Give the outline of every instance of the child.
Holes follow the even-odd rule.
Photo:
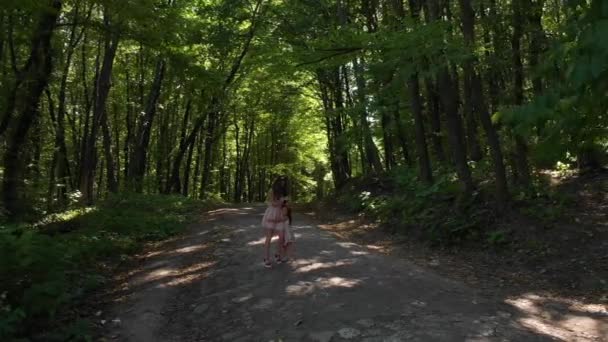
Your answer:
[[[292,247],[295,241],[295,236],[291,228],[292,221],[292,217],[291,208],[287,204],[287,200],[284,200],[282,208],[284,217],[288,218],[287,219],[283,227],[283,246],[285,258],[280,261],[285,262],[292,256]]]
[[[287,226],[288,219],[284,214],[284,206],[286,203],[286,193],[284,183],[281,179],[276,179],[268,195],[268,206],[262,219],[262,225],[265,231],[264,258],[264,266],[268,268],[273,267],[269,256],[270,252],[270,243],[274,234],[279,236],[277,243],[277,253],[275,257],[279,263],[282,259],[284,250],[284,237],[283,231],[285,226]]]

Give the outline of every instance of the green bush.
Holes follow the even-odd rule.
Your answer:
[[[455,205],[459,192],[459,186],[455,173],[443,170],[436,175],[433,185],[425,185],[418,180],[416,170],[407,168],[395,168],[387,178],[382,180],[383,184],[370,184],[370,180],[362,180],[354,182],[348,190],[342,192],[339,196],[341,203],[351,210],[358,211],[390,228],[393,233],[400,232],[417,235],[433,244],[444,245],[459,243],[470,240],[481,240],[484,236],[484,230],[494,218],[491,209],[487,207],[479,194],[475,194],[470,203],[462,203],[457,210]],[[368,189],[383,188],[385,191],[361,190],[360,184],[366,184]],[[485,167],[482,163],[479,168]]]
[[[65,309],[78,304],[88,294],[106,281],[98,266],[102,262],[118,262],[139,249],[144,242],[163,239],[182,231],[194,214],[203,209],[203,203],[181,197],[173,196],[120,195],[111,197],[95,208],[76,209],[47,217],[37,224],[29,226],[0,226],[0,305],[0,341],[11,340],[43,334],[45,340],[64,340],[70,338],[82,339],[86,333],[85,324],[80,321],[70,326],[60,326],[50,329],[59,319],[58,312],[66,313]]]

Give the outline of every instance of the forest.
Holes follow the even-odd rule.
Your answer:
[[[460,242],[483,234],[468,224],[491,224],[524,203],[542,205],[555,200],[548,189],[550,175],[600,171],[608,160],[608,2],[600,0],[1,0],[0,11],[0,258],[0,336],[25,336],[34,332],[24,330],[32,321],[41,322],[39,332],[65,303],[78,299],[63,287],[71,275],[51,276],[52,272],[83,267],[74,265],[130,253],[142,240],[166,238],[196,209],[211,203],[263,202],[274,177],[287,174],[295,202],[336,201],[381,220],[426,227],[429,238],[441,244]],[[84,240],[100,248],[63,255],[64,248],[73,248]],[[158,209],[146,222],[165,220],[153,229],[136,221]],[[97,234],[113,240],[105,245],[87,238]],[[50,267],[47,260],[61,254],[62,262]],[[133,234],[126,241],[114,236],[123,230]],[[494,242],[503,239],[502,233],[488,237]]]

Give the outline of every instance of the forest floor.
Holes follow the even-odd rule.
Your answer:
[[[108,305],[96,316],[101,339],[115,341],[459,341],[600,341],[608,335],[608,312],[602,304],[546,296],[533,287],[527,290],[516,288],[512,291],[485,285],[485,278],[476,282],[464,281],[459,275],[439,270],[444,260],[434,260],[423,265],[416,265],[417,259],[398,253],[390,254],[381,243],[360,243],[346,236],[344,226],[354,227],[349,219],[344,223],[339,220],[327,225],[310,215],[300,212],[294,216],[294,229],[297,239],[295,257],[288,263],[265,269],[262,264],[263,235],[259,226],[264,206],[221,208],[203,214],[201,220],[185,234],[152,246],[138,256],[116,278],[116,286],[103,295]],[[334,236],[342,230],[342,239]]]

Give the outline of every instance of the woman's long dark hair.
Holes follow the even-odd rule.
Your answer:
[[[275,180],[272,185],[272,194],[274,199],[278,199],[281,197],[286,196],[288,195],[287,184],[287,179],[285,176],[281,176],[276,179]]]
[[[280,176],[273,182],[272,189],[272,194],[274,201],[282,197],[288,197],[288,184],[286,176]],[[282,205],[287,207],[287,216],[290,226],[292,223],[292,218],[291,207],[287,205],[287,201],[285,200]]]

